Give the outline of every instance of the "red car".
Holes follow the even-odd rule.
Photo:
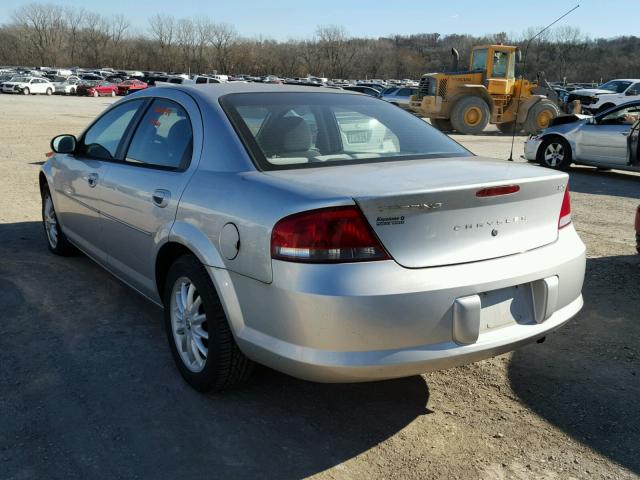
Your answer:
[[[636,211],[635,221],[636,239],[636,248],[638,253],[640,254],[640,205],[639,205]]]
[[[114,84],[107,81],[99,81],[95,82],[86,82],[79,85],[76,90],[76,95],[81,96],[92,96],[96,97],[101,96],[116,96],[118,89],[118,85]]]
[[[136,79],[132,79],[121,82],[117,85],[118,89],[118,95],[126,95],[130,93],[144,89],[148,87],[147,83]]]

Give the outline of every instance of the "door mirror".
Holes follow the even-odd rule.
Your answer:
[[[54,137],[51,142],[51,147],[54,152],[63,154],[67,154],[74,153],[76,149],[77,141],[75,136],[68,134],[65,134]]]

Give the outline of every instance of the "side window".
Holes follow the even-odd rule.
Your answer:
[[[85,134],[81,146],[81,153],[90,157],[106,160],[111,160],[115,158],[117,149],[127,128],[130,124],[136,112],[141,107],[142,101],[131,101],[113,108],[96,121]]]
[[[601,118],[599,122],[600,124],[611,125],[631,125],[640,119],[640,106],[633,106],[615,110]]]
[[[199,77],[196,79],[196,83],[198,84],[202,84],[207,83],[207,78],[203,77]]]
[[[396,153],[400,151],[400,146],[398,137],[389,129],[383,124],[374,118],[359,112],[349,111],[341,109],[335,109],[335,117],[342,141],[343,148],[341,153],[354,154],[372,152],[381,153]]]
[[[626,93],[631,96],[636,96],[640,95],[640,83],[635,83],[628,89]]]
[[[193,138],[191,123],[186,111],[179,105],[172,101],[164,99],[156,99],[144,115],[134,135],[126,156],[126,162],[177,169],[182,169],[187,167],[191,159],[193,147]]]
[[[486,70],[487,56],[487,49],[481,49],[473,51],[472,66],[472,70]]]

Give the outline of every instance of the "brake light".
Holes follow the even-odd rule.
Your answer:
[[[299,213],[284,218],[277,222],[272,231],[271,244],[272,259],[309,263],[333,263],[384,260],[390,258],[357,206],[326,208]]]
[[[558,224],[558,230],[563,228],[571,223],[571,210],[569,189],[569,185],[567,184],[564,194],[563,200],[560,212]]]
[[[482,189],[476,192],[476,197],[490,197],[504,195],[512,194],[517,192],[521,189],[519,185],[506,185],[504,186],[490,187]]]

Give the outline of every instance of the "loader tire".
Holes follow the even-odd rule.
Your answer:
[[[451,123],[453,127],[458,133],[465,134],[480,134],[485,128],[489,122],[490,116],[490,109],[485,100],[477,96],[470,96],[460,99],[454,106],[451,115]]]
[[[543,99],[534,105],[529,111],[523,126],[526,133],[533,135],[538,133],[548,127],[552,119],[560,115],[558,107],[551,101],[547,99]]]
[[[451,132],[453,129],[452,124],[450,119],[440,119],[432,118],[431,120],[430,118],[431,125],[442,132]]]

